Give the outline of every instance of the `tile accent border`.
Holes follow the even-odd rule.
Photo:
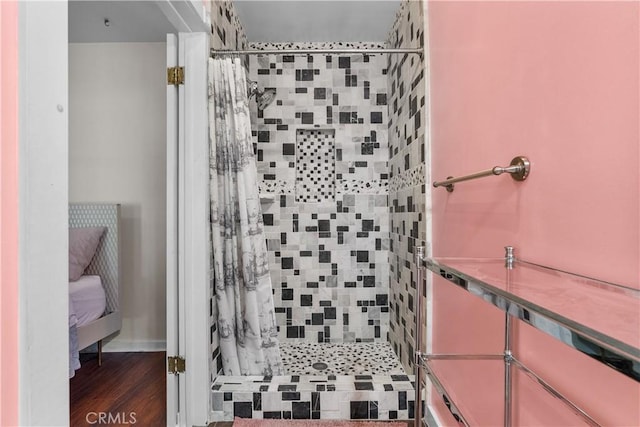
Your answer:
[[[280,42],[250,42],[248,48],[258,50],[283,49],[336,49],[340,48],[351,49],[366,49],[385,48],[385,43],[369,42],[288,42],[284,43]]]
[[[393,176],[389,181],[389,192],[395,192],[402,189],[423,185],[425,184],[425,163],[420,163],[415,167],[409,170],[406,170],[397,175]]]
[[[267,194],[292,195],[295,193],[295,187],[294,183],[288,181],[282,180],[275,180],[271,181],[260,181],[258,184],[260,194],[266,193]]]
[[[389,182],[386,180],[374,180],[370,181],[358,180],[344,180],[337,183],[337,187],[336,190],[337,194],[363,194],[386,195],[388,194],[389,186]]]

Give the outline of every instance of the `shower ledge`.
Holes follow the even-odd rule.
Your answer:
[[[263,203],[273,203],[275,200],[276,195],[273,193],[261,193],[259,196],[260,202]]]

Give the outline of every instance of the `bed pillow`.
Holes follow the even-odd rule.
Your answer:
[[[81,277],[93,258],[101,238],[107,227],[89,227],[85,228],[69,228],[69,281],[76,281]]]

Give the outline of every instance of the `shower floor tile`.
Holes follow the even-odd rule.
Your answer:
[[[287,375],[370,375],[393,374],[404,374],[404,371],[397,357],[394,353],[389,343],[374,343],[281,343],[281,354]]]

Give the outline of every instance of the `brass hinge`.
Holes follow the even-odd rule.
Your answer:
[[[167,84],[170,85],[175,85],[175,86],[179,85],[184,84],[184,67],[168,67],[167,70]]]
[[[168,357],[168,372],[173,374],[184,373],[185,371],[185,366],[186,364],[185,359],[179,356],[172,356]]]

